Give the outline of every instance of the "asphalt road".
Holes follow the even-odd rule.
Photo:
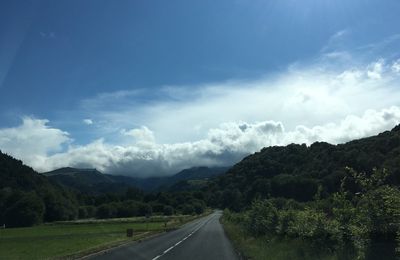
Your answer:
[[[205,260],[220,260],[227,259],[232,260],[239,259],[218,220],[222,215],[221,211],[216,211],[210,215],[186,224],[179,229],[174,231],[168,232],[154,238],[137,243],[132,243],[102,252],[91,256],[85,259],[108,260],[116,259],[153,260],[194,260],[198,259]]]

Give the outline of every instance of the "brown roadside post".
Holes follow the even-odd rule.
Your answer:
[[[133,230],[134,229],[130,228],[129,229],[128,228],[126,232],[127,236],[128,237],[132,237],[133,235]]]

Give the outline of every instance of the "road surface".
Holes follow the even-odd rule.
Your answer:
[[[234,260],[239,259],[218,220],[222,215],[221,211],[217,211],[207,216],[186,224],[179,229],[174,231],[168,232],[154,238],[137,243],[132,243],[99,253],[86,258],[86,259],[103,260],[125,259],[136,260],[198,260],[221,260],[225,259]]]

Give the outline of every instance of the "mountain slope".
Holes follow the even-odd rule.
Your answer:
[[[28,226],[45,221],[65,220],[75,218],[77,214],[77,202],[74,195],[63,189],[58,184],[53,183],[44,176],[36,172],[31,168],[25,165],[20,161],[0,151],[0,222],[6,224],[6,226]]]
[[[44,173],[42,173],[50,179],[66,187],[74,189],[82,192],[91,193],[124,192],[129,187],[135,187],[146,191],[167,190],[175,184],[182,181],[203,180],[205,181],[212,177],[216,176],[225,172],[229,168],[221,167],[210,168],[206,167],[196,167],[184,170],[174,175],[165,177],[133,178],[134,177],[116,175],[104,174],[94,169],[80,169],[68,167]]]
[[[54,181],[63,186],[80,192],[91,194],[98,194],[114,192],[125,192],[129,187],[136,186],[132,182],[131,178],[128,177],[121,181],[118,177],[114,179],[113,175],[104,174],[95,169],[81,169],[69,167],[57,169],[56,170],[44,173],[43,174],[53,181]]]
[[[400,185],[400,126],[396,126],[392,131],[387,131],[375,136],[352,141],[344,144],[334,145],[322,142],[316,142],[310,146],[293,144],[286,146],[279,146],[264,148],[261,151],[247,157],[230,169],[226,174],[219,177],[211,189],[212,193],[222,189],[219,199],[222,206],[231,206],[235,203],[237,208],[247,205],[256,197],[280,197],[293,198],[300,201],[310,201],[316,194],[320,185],[324,194],[329,194],[339,189],[341,180],[346,174],[345,167],[350,167],[359,172],[371,173],[374,167],[379,168],[386,168],[390,174],[390,183]]]

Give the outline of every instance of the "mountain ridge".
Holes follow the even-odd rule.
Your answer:
[[[223,173],[230,168],[226,167],[211,167],[201,166],[182,170],[176,174],[170,176],[160,177],[137,178],[124,175],[114,175],[102,173],[96,169],[85,169],[69,167],[64,167],[48,172],[42,174],[61,185],[81,191],[90,192],[90,189],[94,189],[97,192],[103,193],[107,190],[107,186],[110,188],[109,191],[115,191],[124,189],[129,187],[133,187],[141,189],[145,191],[150,191],[163,190],[167,189],[176,183],[181,181],[196,180],[206,180]]]

